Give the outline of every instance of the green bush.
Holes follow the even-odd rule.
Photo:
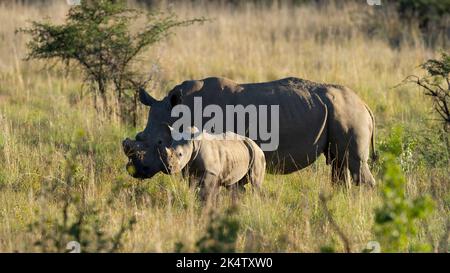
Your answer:
[[[145,84],[150,78],[135,70],[134,65],[145,49],[167,36],[173,28],[205,21],[204,19],[178,20],[174,14],[150,13],[145,14],[135,9],[128,8],[126,0],[105,0],[93,1],[81,0],[81,4],[72,6],[68,12],[66,22],[60,25],[56,25],[48,21],[40,22],[33,21],[31,27],[18,30],[30,35],[31,39],[27,44],[29,51],[27,59],[57,60],[62,62],[68,67],[73,62],[84,71],[85,79],[90,85],[95,99],[98,93],[103,101],[103,107],[108,107],[108,89],[112,86],[121,107],[122,118],[132,117],[133,125],[136,126],[136,119],[137,97],[136,88]],[[138,19],[145,19],[138,31],[132,31]],[[143,71],[142,66],[138,71]]]
[[[411,173],[419,168],[446,168],[450,162],[450,156],[448,152],[446,141],[448,135],[443,129],[436,125],[433,127],[439,127],[434,130],[423,130],[423,128],[411,128],[400,125],[394,125],[390,131],[388,136],[380,140],[378,147],[381,153],[384,154],[388,153],[394,156],[396,163],[400,165],[402,170],[407,173]],[[381,157],[381,163],[385,162],[385,158]]]
[[[236,244],[239,228],[239,222],[236,217],[237,211],[237,207],[231,207],[225,211],[224,215],[220,215],[216,213],[212,212],[210,222],[208,226],[206,234],[196,243],[196,248],[197,246],[199,252],[204,253],[229,253],[236,252]]]
[[[39,199],[44,203],[41,209],[36,211],[37,220],[29,224],[28,229],[29,233],[39,234],[38,238],[34,243],[34,247],[33,251],[46,252],[66,252],[70,251],[71,243],[79,244],[81,252],[118,252],[122,246],[124,234],[132,229],[136,221],[135,217],[124,217],[119,229],[112,235],[108,235],[106,231],[108,223],[108,218],[100,212],[104,210],[104,205],[109,205],[109,201],[104,204],[100,202],[92,202],[87,200],[86,196],[87,182],[78,158],[82,150],[80,146],[84,138],[84,133],[81,131],[74,136],[74,140],[71,144],[72,149],[67,156],[65,163],[64,179],[60,179],[56,178],[49,181],[42,181],[42,186],[38,194]],[[49,200],[56,200],[56,213],[49,210],[44,204],[48,204]]]
[[[380,141],[379,147],[381,154],[388,154],[394,156],[396,163],[400,165],[403,171],[408,171],[414,167],[415,161],[413,153],[416,143],[413,139],[406,136],[404,127],[396,124],[391,130],[388,136]],[[381,157],[381,163],[384,164],[390,158]]]
[[[430,214],[433,209],[433,204],[431,200],[428,196],[418,198],[411,200],[406,194],[406,180],[402,172],[400,167],[397,163],[393,154],[388,153],[384,154],[385,160],[383,166],[383,186],[381,190],[383,203],[375,212],[375,223],[374,230],[383,252],[425,251],[430,251],[431,247],[427,245],[412,244],[411,241],[417,234],[417,221],[425,218]]]
[[[29,232],[40,234],[40,239],[34,242],[34,246],[41,252],[69,252],[70,242],[78,242],[81,252],[118,252],[123,242],[123,235],[127,232],[131,230],[136,221],[134,217],[123,222],[119,230],[113,236],[108,236],[105,231],[107,224],[107,220],[100,212],[100,208],[93,204],[83,205],[79,198],[72,196],[68,196],[67,202],[61,207],[59,215],[41,214],[38,221],[33,222],[29,226]]]
[[[445,151],[447,155],[447,162],[450,154],[450,140],[449,136],[450,128],[450,53],[442,52],[440,59],[430,59],[421,65],[421,68],[427,72],[426,76],[420,77],[413,75],[406,78],[404,82],[413,83],[421,87],[425,95],[431,98],[436,112],[443,125],[443,132],[438,132],[445,144]]]
[[[442,119],[444,123],[444,127],[448,132],[450,129],[450,54],[443,52],[440,59],[431,59],[420,66],[427,71],[428,75],[422,78],[416,78],[416,84],[420,86],[425,90],[425,94],[433,99],[436,111]]]
[[[225,212],[219,214],[216,210],[211,210],[209,221],[205,235],[198,240],[195,245],[195,251],[202,253],[232,253],[236,252],[236,243],[240,226],[240,224],[237,218],[237,214],[238,210],[236,206],[233,206],[225,210]],[[175,245],[176,252],[181,252],[185,251],[185,247],[182,242],[177,242]]]
[[[434,132],[434,136],[438,136],[438,139],[432,137],[431,139],[432,140],[424,143],[437,143],[433,146],[441,146],[440,150],[434,150],[438,154],[444,153],[443,158],[448,165],[450,154],[450,140],[449,136],[450,128],[450,54],[442,52],[440,59],[430,59],[421,65],[421,68],[427,72],[426,76],[420,77],[412,75],[406,78],[405,82],[413,83],[421,87],[425,95],[430,97],[433,103],[434,109],[438,117],[442,122],[442,130],[438,130],[438,133]],[[433,163],[435,161],[433,157],[431,157]],[[429,151],[428,154],[432,154]]]

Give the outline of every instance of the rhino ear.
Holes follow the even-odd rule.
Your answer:
[[[172,108],[177,105],[181,103],[182,101],[182,94],[181,90],[177,90],[173,92],[174,93],[170,95],[170,104],[171,108]]]
[[[141,102],[142,103],[147,106],[150,106],[155,103],[159,101],[155,99],[150,95],[142,88],[139,88],[139,98]]]

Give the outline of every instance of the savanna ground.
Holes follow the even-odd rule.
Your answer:
[[[147,109],[143,107],[139,110],[139,126],[135,129],[125,124],[113,114],[95,110],[92,97],[82,84],[82,77],[77,69],[65,74],[61,66],[47,67],[40,61],[24,61],[26,36],[14,33],[16,29],[27,25],[28,20],[40,20],[46,16],[60,23],[69,7],[63,0],[49,5],[32,6],[0,2],[0,252],[59,250],[48,241],[45,249],[45,236],[60,236],[63,228],[55,226],[54,217],[62,223],[64,199],[75,196],[64,194],[67,183],[80,199],[78,206],[94,206],[99,212],[93,216],[92,233],[99,230],[109,236],[116,234],[126,220],[133,216],[137,219],[132,230],[125,232],[116,250],[126,252],[170,252],[178,250],[197,251],[196,242],[205,234],[211,215],[202,209],[194,194],[180,177],[160,174],[149,180],[139,181],[128,176],[124,167],[127,161],[121,149],[121,139],[133,136],[146,125]],[[200,79],[210,76],[224,76],[239,82],[259,82],[294,76],[320,82],[336,83],[348,86],[364,99],[375,113],[378,149],[399,145],[402,151],[398,159],[406,178],[406,192],[409,199],[430,194],[435,204],[433,212],[424,220],[417,222],[418,233],[410,238],[410,244],[439,242],[449,217],[450,189],[449,156],[441,136],[441,125],[434,114],[430,100],[414,85],[398,85],[407,75],[424,73],[417,67],[426,60],[438,56],[440,47],[426,47],[418,30],[404,26],[394,12],[374,15],[374,8],[364,4],[318,7],[311,5],[290,6],[286,5],[265,6],[212,4],[197,5],[185,3],[171,7],[182,18],[204,16],[213,20],[203,24],[180,29],[174,35],[150,48],[142,61],[146,68],[151,64],[156,72],[149,91],[160,99],[173,86],[187,79]],[[239,226],[236,244],[236,251],[299,252],[316,252],[325,248],[344,251],[343,242],[328,218],[319,199],[320,192],[329,197],[328,206],[336,223],[351,242],[352,251],[362,251],[369,241],[376,240],[374,232],[374,210],[382,204],[380,188],[383,184],[379,163],[372,166],[379,185],[376,189],[354,186],[348,189],[331,185],[329,168],[322,157],[310,167],[290,175],[267,175],[261,195],[256,195],[249,191],[240,198],[237,211]],[[231,205],[231,197],[223,190],[216,213],[220,215]],[[64,246],[76,231],[72,230],[54,240]],[[87,251],[101,250],[98,242],[86,243]],[[68,218],[77,217],[69,209]]]

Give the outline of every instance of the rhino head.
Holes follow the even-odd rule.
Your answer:
[[[150,96],[142,87],[139,91],[139,100],[145,105],[150,106],[148,121],[145,129],[136,135],[134,140],[127,138],[122,143],[123,150],[129,161],[126,166],[128,173],[133,177],[141,179],[150,178],[160,171],[168,173],[161,159],[161,153],[165,147],[168,147],[172,141],[170,130],[167,130],[167,124],[171,124],[171,110],[173,106],[179,103],[173,95],[162,100],[158,100]]]
[[[183,136],[175,137],[180,140],[174,140],[170,146],[162,149],[160,153],[161,157],[166,173],[171,174],[179,173],[190,161],[194,152],[194,146],[193,141],[200,133],[197,127],[187,128],[187,131],[183,132]],[[177,135],[178,133],[172,129],[168,124],[167,129],[171,135]]]
[[[172,174],[179,173],[188,163],[192,153],[192,146],[187,140],[183,144],[166,148],[162,151],[161,156],[163,164],[168,174]]]

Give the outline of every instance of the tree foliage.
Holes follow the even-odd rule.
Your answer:
[[[430,245],[425,245],[411,244],[411,238],[417,235],[417,221],[425,218],[430,214],[433,209],[433,204],[431,200],[428,196],[421,197],[411,200],[406,193],[406,180],[402,172],[401,167],[397,164],[395,155],[387,152],[384,156],[385,160],[383,166],[383,178],[384,184],[381,190],[383,202],[382,206],[375,211],[375,224],[374,228],[377,238],[381,245],[382,251],[387,252],[422,251],[430,251]]]
[[[427,75],[423,77],[413,76],[408,76],[407,81],[412,82],[423,88],[426,95],[432,97],[436,111],[443,121],[445,130],[448,132],[450,128],[450,55],[444,52],[438,60],[434,59],[430,59],[420,66],[427,72]]]
[[[123,108],[130,104],[135,113],[137,105],[136,87],[146,84],[150,78],[133,68],[140,55],[151,45],[159,41],[170,34],[173,28],[190,25],[194,23],[206,21],[202,17],[188,20],[179,20],[176,15],[172,13],[166,14],[158,12],[148,13],[129,8],[125,0],[101,0],[97,1],[81,0],[81,4],[71,7],[68,13],[64,24],[57,25],[47,20],[40,22],[35,21],[31,23],[31,27],[18,30],[31,36],[31,38],[27,45],[29,51],[26,59],[55,59],[62,62],[68,66],[71,62],[81,67],[86,77],[86,81],[92,84],[92,90],[102,98],[104,106],[108,106],[108,90],[112,87],[116,94],[119,102]],[[138,19],[141,23],[137,26]]]

